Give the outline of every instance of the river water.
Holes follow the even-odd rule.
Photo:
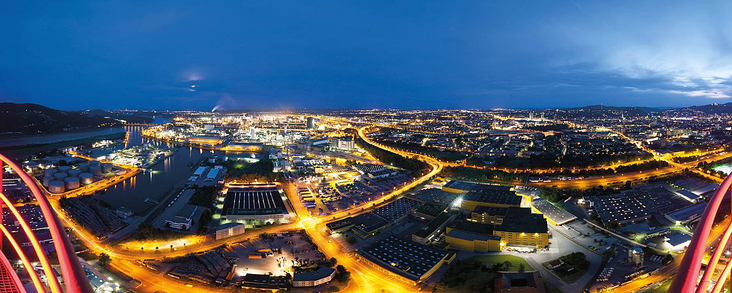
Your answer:
[[[148,144],[171,147],[176,150],[174,154],[146,170],[108,189],[97,197],[117,208],[123,206],[129,208],[137,214],[141,214],[150,208],[154,207],[156,203],[162,201],[163,197],[176,186],[184,183],[202,160],[221,153],[168,143],[142,137],[140,132],[143,128],[138,126],[124,127],[129,136],[126,147]],[[146,203],[146,198],[153,201]]]

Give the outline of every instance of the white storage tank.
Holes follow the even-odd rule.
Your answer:
[[[112,169],[112,164],[108,163],[104,163],[100,166],[102,167],[102,171],[106,173],[106,172],[110,172]]]
[[[78,177],[68,177],[64,179],[66,186],[67,190],[69,190],[77,188],[80,186],[80,181]]]
[[[46,187],[48,187],[50,182],[56,179],[52,176],[44,176],[42,180],[42,185]]]
[[[44,176],[48,177],[49,176],[53,176],[53,174],[57,172],[57,169],[53,168],[45,170],[44,175]]]
[[[54,173],[53,176],[57,179],[62,179],[68,176],[68,174],[64,172],[56,172],[58,173]]]
[[[58,170],[61,172],[65,172],[69,170],[70,170],[70,166],[58,166]]]
[[[88,171],[90,164],[88,162],[84,162],[77,165],[78,169],[84,172]]]
[[[85,185],[90,184],[93,182],[93,174],[89,173],[83,173],[79,174],[80,183]]]
[[[91,166],[90,167],[90,173],[94,175],[101,175],[102,171],[102,170],[101,166],[97,165],[93,165]]]
[[[65,191],[65,183],[62,181],[56,180],[49,182],[49,191],[52,193],[61,193]]]
[[[70,178],[71,177],[77,177],[81,172],[81,170],[77,169],[70,169],[72,170],[68,170],[68,172],[67,172]]]

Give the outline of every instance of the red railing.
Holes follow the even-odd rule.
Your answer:
[[[668,291],[670,293],[698,293],[707,292],[710,280],[713,275],[718,264],[721,256],[728,246],[729,241],[732,234],[732,225],[726,225],[724,233],[720,239],[716,248],[700,281],[698,282],[701,270],[702,262],[707,246],[710,234],[713,230],[715,219],[725,195],[729,193],[732,182],[732,175],[729,175],[718,188],[710,200],[695,230],[694,235],[687,249],[678,271]],[[721,291],[732,269],[732,262],[728,262],[716,282],[712,290],[713,293],[717,293]]]
[[[0,153],[0,206],[8,209],[20,225],[23,232],[30,242],[37,257],[42,267],[52,293],[90,293],[94,292],[69,240],[59,219],[47,199],[29,175],[24,172],[19,166]],[[37,203],[46,221],[57,253],[65,290],[62,290],[57,277],[47,257],[29,225],[21,215],[10,200],[2,192],[2,176],[3,164],[5,164],[17,174],[25,185],[29,188]],[[0,224],[0,229],[18,255],[29,274],[34,286],[38,292],[46,292],[40,279],[31,265],[28,258],[15,240],[6,228]]]

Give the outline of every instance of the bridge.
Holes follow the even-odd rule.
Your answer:
[[[694,235],[688,247],[678,270],[668,291],[670,293],[698,293],[711,292],[716,293],[721,292],[732,271],[732,262],[726,262],[720,274],[715,273],[721,257],[727,248],[732,234],[732,224],[726,217],[720,224],[725,228],[721,237],[716,243],[717,234],[710,238],[724,197],[729,194],[732,183],[732,175],[729,175],[721,184],[711,198],[695,230]],[[702,261],[710,242],[717,244],[713,251],[707,267],[701,276]]]
[[[10,244],[28,273],[36,292],[69,293],[90,293],[94,292],[58,217],[47,199],[40,190],[31,177],[27,174],[16,164],[0,153],[0,211],[7,208],[19,224],[23,233],[31,244],[33,252],[41,265],[45,281],[41,280],[30,260],[14,237],[4,225],[0,225],[0,231]],[[2,177],[5,166],[10,168],[30,190],[44,217],[50,232],[55,250],[57,254],[60,271],[64,286],[62,287],[54,269],[31,227],[10,200],[2,191]],[[26,291],[17,274],[13,269],[5,255],[0,250],[0,291],[25,293]]]

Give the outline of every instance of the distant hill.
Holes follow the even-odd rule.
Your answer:
[[[578,110],[601,111],[621,111],[631,115],[644,115],[649,113],[661,111],[657,108],[645,107],[619,107],[615,106],[595,105],[590,106],[578,107],[565,109],[568,110]]]
[[[730,103],[718,104],[716,103],[712,104],[696,106],[692,106],[683,108],[675,109],[675,111],[684,110],[698,111],[702,112],[706,114],[732,114],[732,102],[728,102]]]
[[[23,104],[9,103],[5,102],[0,104],[0,134],[25,134],[54,133],[68,131],[81,130],[91,128],[119,125],[118,121],[95,114],[73,111],[65,111],[53,109],[36,104],[27,103]]]
[[[112,112],[107,111],[99,109],[94,109],[92,110],[83,111],[82,113],[92,116],[94,115],[113,119],[118,120],[123,120],[130,123],[149,123],[154,121],[154,119],[150,117],[127,114]]]

